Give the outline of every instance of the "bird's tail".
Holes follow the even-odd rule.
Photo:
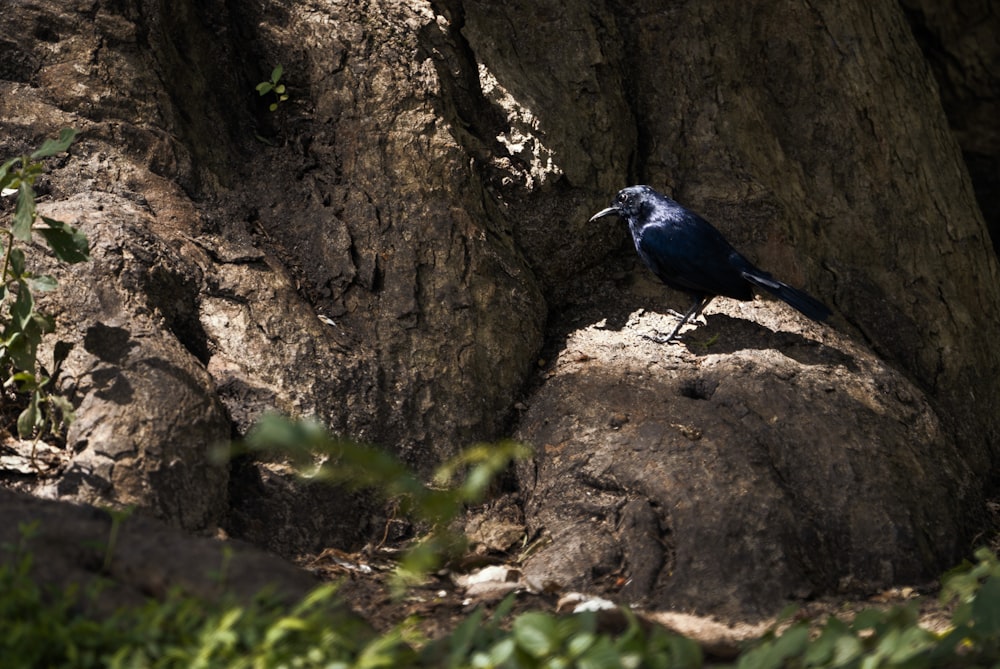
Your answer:
[[[787,303],[794,308],[813,320],[821,322],[826,320],[832,313],[828,307],[803,291],[792,287],[775,279],[765,272],[758,270],[755,267],[753,272],[743,271],[743,276],[748,282],[769,292]]]

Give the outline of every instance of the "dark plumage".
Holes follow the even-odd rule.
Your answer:
[[[646,185],[627,187],[618,193],[612,206],[596,213],[590,221],[615,213],[627,221],[637,252],[645,264],[667,286],[687,293],[694,299],[694,303],[671,333],[662,342],[672,341],[681,328],[692,316],[696,317],[713,298],[720,295],[744,301],[753,299],[752,285],[766,290],[813,320],[824,321],[832,314],[825,305],[804,292],[776,280],[768,273],[758,268],[733,248],[717,229],[700,216]]]

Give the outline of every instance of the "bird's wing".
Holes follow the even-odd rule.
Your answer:
[[[691,293],[711,296],[720,295],[742,300],[752,299],[752,290],[743,276],[743,271],[753,266],[736,251],[714,227],[691,211],[682,215],[649,222],[640,230],[636,243],[637,250],[645,263],[668,286]]]

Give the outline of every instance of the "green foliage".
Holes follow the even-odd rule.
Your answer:
[[[528,457],[531,451],[524,445],[513,442],[475,445],[444,464],[435,473],[432,486],[426,485],[419,476],[391,454],[376,448],[333,436],[318,422],[311,420],[292,421],[275,415],[269,415],[262,418],[247,436],[243,448],[249,452],[277,453],[289,458],[301,476],[312,481],[323,481],[356,490],[367,489],[399,502],[402,512],[429,526],[427,534],[404,554],[395,573],[398,592],[407,585],[420,580],[449,556],[458,553],[464,546],[463,538],[449,530],[449,525],[467,505],[481,502],[496,474],[505,470],[513,459]],[[462,482],[454,486],[455,480],[460,472],[464,474]]]
[[[981,549],[975,554],[979,562],[954,571],[946,577],[941,596],[943,603],[957,602],[950,631],[939,635],[918,626],[918,611],[915,603],[883,609],[867,609],[860,612],[848,623],[835,618],[828,619],[816,637],[805,622],[796,623],[779,635],[771,633],[743,654],[736,665],[737,669],[821,668],[868,669],[889,668],[912,669],[931,669],[957,667],[1000,667],[1000,562],[988,549]]]
[[[62,590],[40,587],[32,577],[33,560],[29,545],[39,529],[38,523],[21,523],[19,542],[0,547],[0,653],[3,668],[53,667],[172,668],[224,667],[253,669],[327,667],[341,669],[413,668],[420,669],[696,669],[704,664],[698,644],[653,625],[642,625],[628,610],[621,610],[628,623],[622,633],[601,632],[596,612],[564,616],[534,611],[509,618],[516,594],[509,595],[488,619],[482,609],[476,609],[448,635],[431,641],[419,636],[411,619],[381,635],[374,632],[336,598],[336,585],[323,584],[294,605],[284,605],[265,592],[247,604],[202,599],[174,591],[164,599],[102,617],[92,613],[103,584],[84,590],[72,587]],[[918,627],[915,606],[863,610],[850,623],[831,617],[818,632],[804,623],[793,624],[780,634],[772,633],[747,648],[734,666],[742,668],[948,669],[1000,666],[1000,587],[1000,562],[989,551],[979,551],[977,565],[969,565],[948,577],[941,596],[945,602],[957,601],[951,630],[939,635]]]
[[[942,589],[941,597],[944,602],[958,601],[953,620],[953,629],[943,638],[939,652],[946,655],[961,652],[963,656],[976,657],[985,665],[988,660],[1000,665],[1000,562],[995,554],[985,548],[981,548],[974,554],[979,563],[952,572],[946,580]]]
[[[598,632],[594,613],[563,617],[532,611],[514,619],[511,631],[502,628],[514,599],[508,598],[485,624],[478,608],[448,637],[424,643],[409,621],[379,636],[336,599],[336,586],[323,584],[290,608],[279,605],[274,598],[263,594],[245,606],[230,601],[214,602],[173,592],[163,601],[151,601],[138,608],[124,609],[105,619],[87,614],[100,588],[83,593],[73,588],[64,591],[44,590],[30,576],[32,561],[27,553],[18,559],[0,565],[0,649],[5,669],[39,667],[184,668],[216,667],[266,669],[288,667],[329,667],[348,669],[404,668],[457,669],[490,667],[516,669],[571,667],[602,669],[643,667],[684,669],[701,666],[700,650],[693,642],[656,629],[645,632],[633,618],[624,634],[614,635]]]
[[[275,112],[279,107],[280,103],[287,101],[289,97],[286,88],[284,84],[279,83],[283,73],[283,67],[279,64],[273,69],[268,81],[261,82],[255,87],[258,93],[262,97],[272,93],[275,99],[269,106],[270,112]]]
[[[87,614],[100,589],[82,593],[76,588],[59,591],[41,588],[30,576],[32,562],[30,556],[0,565],[0,652],[4,669],[43,667],[179,668],[204,667],[260,668],[297,667],[371,667],[358,661],[371,646],[385,643],[335,599],[335,587],[322,585],[289,610],[278,604],[274,598],[263,594],[245,606],[230,601],[212,602],[174,592],[163,601],[151,601],[138,608],[124,609],[104,618]],[[386,648],[401,659],[408,650],[397,643]]]
[[[105,511],[111,516],[111,526],[108,539],[104,549],[104,556],[102,564],[102,571],[106,573],[109,572],[123,522],[133,514],[135,509],[134,505],[130,505],[122,509],[105,508]]]
[[[43,336],[54,331],[53,318],[36,310],[33,292],[50,291],[57,286],[56,279],[47,275],[36,275],[28,269],[23,246],[32,243],[36,231],[57,259],[67,263],[78,263],[89,259],[88,239],[72,225],[36,214],[34,185],[44,170],[43,159],[67,150],[77,134],[75,130],[67,128],[61,131],[58,139],[49,139],[33,154],[13,158],[0,165],[0,192],[17,195],[14,214],[9,227],[0,231],[0,252],[3,256],[0,278],[0,371],[4,387],[28,395],[28,405],[20,414],[17,421],[17,430],[21,439],[29,439],[72,418],[71,405],[64,399],[50,394],[46,388],[51,378],[42,372],[37,361],[37,351]],[[62,361],[54,360],[56,367]]]
[[[529,668],[628,669],[640,667],[654,669],[693,669],[702,666],[701,650],[696,643],[683,637],[671,634],[656,625],[645,629],[629,611],[622,610],[628,621],[627,629],[619,635],[599,631],[595,611],[565,616],[559,616],[543,612],[528,612],[515,617],[509,630],[502,626],[514,602],[511,594],[498,608],[490,620],[484,622],[482,609],[477,609],[448,636],[427,644],[420,652],[417,666],[447,669],[484,668],[510,669]]]

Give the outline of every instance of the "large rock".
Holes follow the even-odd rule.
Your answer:
[[[266,588],[286,604],[300,599],[318,584],[314,577],[284,561],[246,544],[193,536],[139,515],[115,520],[106,512],[88,506],[40,499],[0,488],[0,512],[7,521],[0,525],[0,545],[5,548],[0,561],[8,562],[16,558],[10,551],[31,555],[31,576],[38,582],[60,589],[76,586],[81,593],[98,592],[94,601],[82,600],[80,606],[92,607],[95,614],[110,614],[122,607],[142,605],[151,598],[165,598],[174,587],[187,594],[213,600],[224,595],[248,604]]]
[[[156,219],[124,199],[110,194],[81,194],[41,208],[43,214],[75,223],[90,239],[92,261],[69,268],[50,267],[61,280],[59,294],[40,300],[41,307],[56,317],[57,332],[41,352],[44,359],[57,346],[69,349],[57,378],[59,389],[76,407],[77,418],[70,426],[66,440],[74,455],[63,476],[40,487],[39,494],[120,506],[133,505],[178,526],[194,531],[219,524],[228,512],[227,468],[212,459],[211,450],[231,437],[230,420],[199,357],[205,354],[196,316],[202,270],[151,231]]]
[[[334,322],[327,337],[336,337],[349,364],[362,367],[351,383],[338,386],[335,393],[308,394],[319,415],[355,437],[387,445],[423,471],[472,441],[496,436],[540,346],[545,310],[542,294],[505,221],[495,214],[470,157],[456,139],[452,119],[442,118],[442,84],[424,40],[438,29],[434,13],[427,3],[388,1],[365,6],[331,3],[319,11],[292,2],[279,25],[255,8],[242,17],[259,35],[262,62],[282,62],[293,93],[287,113],[271,119],[280,148],[253,147],[267,162],[247,164],[245,179],[255,187],[234,193],[240,199],[222,213],[229,233],[247,231],[280,260],[311,307]],[[245,349],[250,336],[230,335],[231,341],[220,340],[219,355],[245,367],[259,364]],[[342,363],[308,371],[321,380],[345,367]],[[273,351],[278,366],[289,368],[307,363]],[[306,51],[289,51],[292,44],[305,45]],[[268,304],[253,300],[255,309],[266,309]]]
[[[613,310],[608,317],[571,332],[522,419],[518,436],[537,446],[535,463],[520,468],[520,481],[529,497],[525,509],[530,533],[550,541],[526,562],[523,573],[540,589],[600,589],[649,606],[723,615],[771,615],[786,601],[837,592],[864,593],[896,583],[923,583],[937,576],[961,545],[962,500],[974,479],[920,391],[869,352],[828,328],[809,323],[780,303],[719,301],[708,308],[707,324],[685,334],[683,345],[659,345],[641,337],[653,330],[668,331],[675,319],[644,310],[626,294],[619,302],[636,311]],[[613,313],[623,317],[617,326],[607,325]]]
[[[1000,368],[1000,348],[982,345],[982,334],[1000,332],[1000,270],[956,140],[942,106],[936,83],[899,4],[753,5],[729,0],[710,4],[678,4],[665,9],[657,2],[632,2],[619,16],[620,37],[610,31],[602,37],[609,59],[625,50],[625,92],[634,91],[634,113],[643,139],[637,146],[640,180],[672,189],[674,198],[715,222],[742,252],[791,283],[803,284],[845,318],[842,326],[921,388],[975,472],[986,471],[1000,461],[1000,384],[992,370]]]

